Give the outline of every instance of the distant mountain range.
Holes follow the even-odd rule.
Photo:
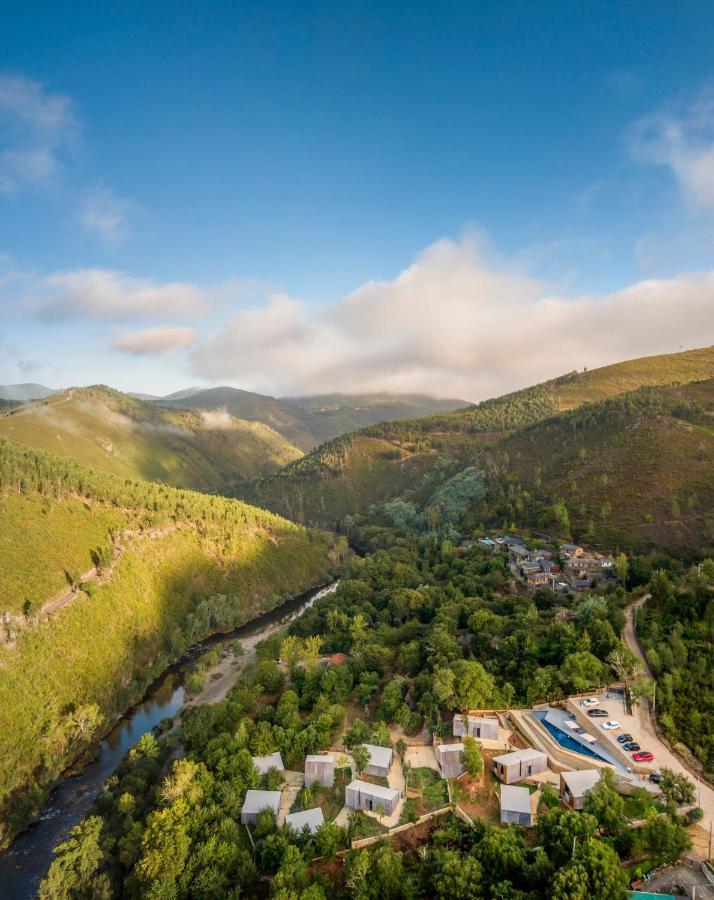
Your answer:
[[[216,410],[223,409],[235,417],[250,421],[258,421],[271,427],[300,449],[309,450],[326,441],[348,432],[383,421],[418,418],[467,406],[467,402],[457,399],[437,399],[422,395],[381,393],[360,395],[347,395],[339,394],[278,398],[229,387],[189,388],[156,400],[157,405],[181,408]]]
[[[0,399],[10,401],[23,402],[35,400],[40,400],[57,392],[53,389],[36,383],[25,383],[19,384],[0,385]]]

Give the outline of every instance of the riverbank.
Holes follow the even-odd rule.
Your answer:
[[[336,589],[338,580],[303,593],[228,633],[213,635],[194,646],[181,662],[169,666],[162,675],[152,681],[142,699],[123,716],[101,742],[92,760],[78,774],[61,779],[49,796],[37,821],[17,836],[9,848],[0,853],[0,896],[5,900],[30,900],[35,897],[40,882],[51,862],[53,847],[67,838],[71,829],[85,817],[104,783],[143,734],[157,726],[164,719],[177,717],[187,704],[184,683],[204,657],[224,645],[238,640],[247,651],[236,659],[238,666],[231,666],[228,655],[210,670],[216,673],[224,665],[221,678],[209,682],[204,690],[190,701],[192,705],[202,702],[217,702],[227,693],[255,655],[256,645],[298,617],[320,597]],[[201,696],[215,686],[215,699],[201,700]]]

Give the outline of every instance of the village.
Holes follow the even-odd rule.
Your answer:
[[[530,589],[546,587],[554,591],[581,591],[589,589],[597,583],[613,577],[614,561],[612,557],[573,543],[561,543],[557,552],[543,547],[529,549],[523,537],[501,536],[493,539],[488,537],[478,539],[479,545],[493,552],[508,552],[510,570],[515,578]]]

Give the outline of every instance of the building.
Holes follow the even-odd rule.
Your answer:
[[[305,786],[308,787],[314,783],[318,783],[325,787],[332,787],[334,783],[335,763],[335,757],[329,754],[318,754],[316,755],[307,755],[305,761]]]
[[[368,744],[364,744],[365,747],[369,753],[370,759],[368,764],[365,769],[365,774],[374,776],[387,777],[392,765],[393,757],[393,752],[391,748]]]
[[[494,757],[492,761],[492,771],[504,784],[511,784],[547,770],[548,762],[546,754],[531,747]]]
[[[501,824],[512,824],[531,827],[534,823],[529,790],[525,787],[519,786],[511,786],[503,784],[500,789],[500,818]]]
[[[399,802],[399,793],[395,790],[363,781],[358,779],[350,783],[346,788],[345,803],[348,808],[381,813],[386,816],[390,816],[396,809]]]
[[[499,719],[495,716],[455,715],[452,724],[452,731],[453,735],[458,737],[469,736],[481,739],[498,740],[499,734]]]
[[[276,770],[281,773],[284,772],[284,766],[280,752],[276,752],[268,755],[253,757],[252,760],[254,766],[258,771],[262,775],[266,774],[271,768]]]
[[[464,747],[463,743],[453,743],[449,744],[441,744],[436,746],[436,757],[440,772],[443,778],[455,778],[461,775],[465,770],[461,757]]]
[[[281,793],[280,791],[272,791],[254,790],[252,789],[247,791],[241,814],[241,824],[256,824],[260,812],[265,809],[270,809],[276,818],[279,812]]]
[[[595,786],[600,780],[600,771],[596,769],[587,769],[560,773],[560,792],[563,803],[573,810],[582,810],[584,806],[585,794]]]
[[[548,573],[544,571],[538,570],[536,571],[529,571],[526,576],[526,580],[529,587],[537,587],[547,585],[550,583],[550,577]]]
[[[578,557],[584,555],[584,550],[581,546],[570,543],[564,543],[560,545],[560,554],[562,558],[567,559],[574,557]]]
[[[306,826],[311,834],[315,834],[324,823],[324,816],[321,807],[315,807],[304,811],[288,814],[285,819],[285,824],[291,826],[299,835]]]

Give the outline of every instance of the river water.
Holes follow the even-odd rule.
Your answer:
[[[10,848],[0,854],[0,898],[11,900],[30,900],[35,897],[41,880],[52,862],[52,849],[66,838],[72,828],[84,818],[103,784],[117,767],[128,750],[148,731],[155,727],[163,718],[175,716],[184,706],[184,680],[206,653],[226,642],[249,637],[258,639],[299,616],[319,598],[335,590],[337,581],[327,586],[312,590],[286,603],[227,634],[213,635],[191,649],[183,660],[167,669],[148,689],[141,702],[124,716],[101,743],[97,757],[77,775],[63,780],[51,794],[39,821],[16,838]]]

